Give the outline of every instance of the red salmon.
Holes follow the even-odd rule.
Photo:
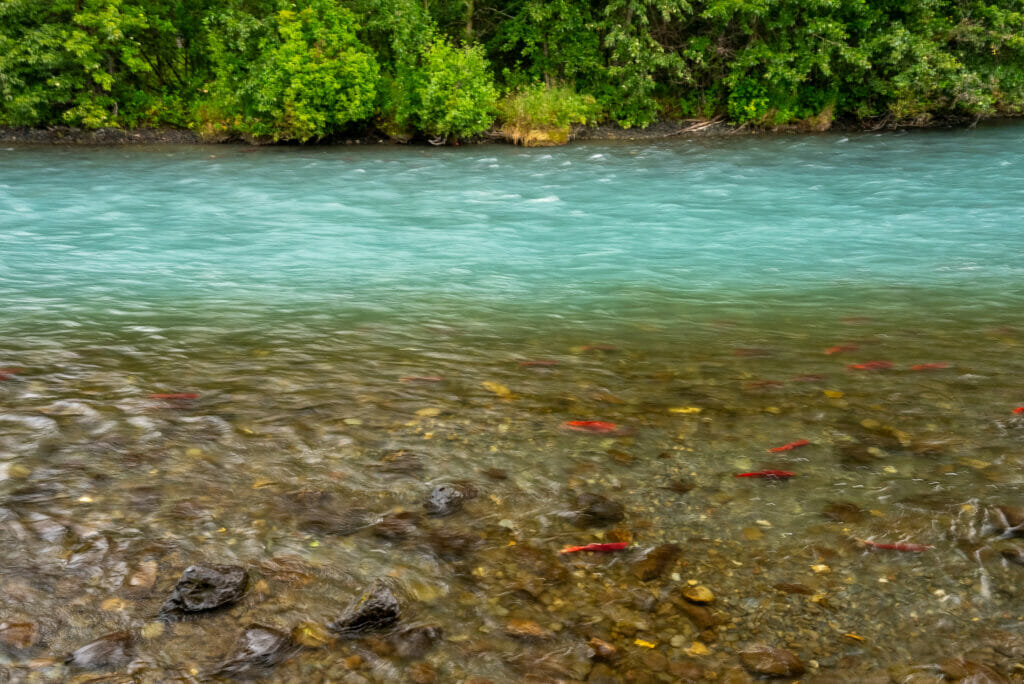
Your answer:
[[[782,452],[791,450],[800,447],[806,446],[810,444],[809,440],[802,439],[781,446],[768,449],[769,452]]]
[[[890,550],[906,552],[920,552],[934,548],[933,546],[911,543],[880,543],[868,540],[860,539],[856,539],[856,541],[868,547],[881,550]]]
[[[573,421],[567,421],[562,424],[562,427],[569,430],[598,434],[606,434],[618,431],[619,427],[616,423],[601,421],[590,421],[577,420]]]
[[[926,363],[918,364],[911,366],[910,370],[915,371],[932,370],[945,369],[949,367],[948,363],[942,362],[937,362],[935,363]]]
[[[861,348],[857,345],[838,345],[827,348],[824,353],[827,355],[831,355],[839,353],[857,351]]]
[[[619,551],[625,549],[629,546],[629,542],[614,542],[610,543],[593,543],[581,546],[567,546],[559,552],[563,554],[579,552],[583,551],[602,552],[606,552]]]
[[[787,479],[796,475],[794,472],[778,470],[762,470],[759,471],[736,474],[735,477],[757,478],[772,479]]]
[[[849,364],[846,368],[853,370],[880,370],[891,369],[894,365],[888,361],[870,361],[868,362],[853,364]]]

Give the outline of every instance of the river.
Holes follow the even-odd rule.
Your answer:
[[[1009,676],[1024,669],[1024,544],[1017,539],[1024,515],[1024,337],[1024,126],[1000,125],[969,130],[691,139],[649,143],[590,143],[549,150],[490,145],[453,148],[204,146],[104,148],[17,147],[0,155],[0,681],[89,681],[95,667],[144,683],[259,676],[289,682],[734,681],[799,658],[805,681],[912,681],[907,677]],[[160,611],[187,566],[238,565],[246,572],[245,588],[223,607],[168,620]],[[400,605],[399,619],[352,633],[327,628],[373,587],[384,588]],[[237,652],[240,635],[254,623],[281,635],[273,653]],[[106,659],[63,661],[78,648],[113,632]],[[592,543],[624,545],[616,550],[562,552]]]

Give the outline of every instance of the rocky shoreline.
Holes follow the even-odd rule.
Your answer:
[[[612,124],[576,128],[569,137],[569,141],[632,141],[659,140],[681,137],[702,137],[736,135],[783,135],[831,131],[854,132],[877,130],[898,130],[910,128],[969,128],[978,124],[997,125],[1020,120],[1007,118],[978,120],[965,118],[946,118],[913,124],[886,122],[829,122],[823,125],[792,125],[770,128],[732,125],[720,119],[704,120],[698,119],[658,121],[645,128],[625,128]],[[163,128],[145,128],[133,129],[103,128],[93,130],[61,126],[44,128],[0,127],[0,145],[62,145],[77,146],[244,144],[253,144],[253,141],[223,137],[215,139],[205,138],[192,130]],[[349,137],[342,136],[307,144],[318,145],[359,144],[405,144],[409,141],[392,139],[381,133],[371,132]],[[476,143],[510,143],[507,137],[495,128],[481,137]],[[411,144],[426,143],[418,140]]]

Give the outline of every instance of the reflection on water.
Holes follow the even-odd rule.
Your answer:
[[[675,681],[775,667],[799,677],[780,653],[740,654],[761,643],[796,654],[807,671],[846,679],[1011,672],[1024,658],[1020,590],[1024,413],[1024,375],[1020,216],[1020,129],[997,129],[968,137],[808,138],[729,144],[581,147],[547,154],[491,147],[473,151],[275,151],[243,156],[231,150],[117,151],[17,151],[0,171],[4,251],[0,264],[5,316],[0,362],[0,663],[15,680],[63,681],[77,675],[63,656],[104,634],[112,668],[146,682],[267,674],[273,681]],[[186,566],[198,563],[244,566],[249,576],[243,597],[221,609],[168,622],[156,618]],[[374,631],[329,630],[378,579],[400,603],[399,623]],[[981,185],[946,168],[963,163],[982,176],[1004,158],[1012,161]],[[625,542],[625,549],[560,553],[565,547]],[[959,180],[924,201],[929,181]],[[795,473],[792,477],[735,477],[768,470]],[[810,202],[815,176],[830,199]],[[767,207],[744,190],[784,198]],[[1002,154],[975,157],[968,143]]]

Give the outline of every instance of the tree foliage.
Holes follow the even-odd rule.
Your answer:
[[[663,116],[722,116],[733,122],[770,126],[808,119],[837,117],[884,122],[923,122],[940,115],[981,117],[1024,114],[1024,0],[519,0],[0,0],[0,125],[185,126],[268,139],[316,139],[357,127],[380,126],[389,131],[451,139],[471,137],[493,124],[499,93],[571,92],[593,97],[604,116],[625,126],[644,126]]]

